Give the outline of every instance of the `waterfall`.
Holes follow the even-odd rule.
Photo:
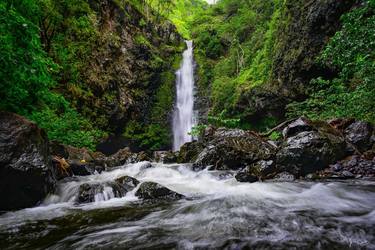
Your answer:
[[[193,45],[192,41],[186,41],[187,49],[183,53],[183,60],[180,68],[176,73],[176,104],[173,119],[173,150],[177,152],[184,143],[192,141],[192,137],[189,133],[195,124],[194,117],[194,88],[193,49]]]

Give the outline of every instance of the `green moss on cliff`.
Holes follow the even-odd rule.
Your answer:
[[[242,116],[233,114],[233,110],[241,91],[269,82],[271,75],[273,53],[276,40],[277,28],[282,18],[282,14],[284,6],[284,1],[275,0],[271,1],[238,1],[224,0],[212,7],[203,15],[197,16],[192,25],[192,33],[197,46],[196,55],[199,66],[199,80],[198,85],[211,86],[211,101],[212,105],[211,112],[212,116],[220,116],[224,115],[228,118],[239,118]]]
[[[328,79],[323,75],[320,77],[312,80],[309,91],[311,94],[307,100],[290,104],[288,108],[289,112],[289,116],[294,117],[303,115],[315,119],[325,119],[341,117],[350,117],[375,122],[375,115],[374,111],[375,101],[375,8],[375,1],[369,1],[362,7],[354,10],[342,17],[343,25],[342,29],[333,37],[323,51],[319,59],[319,62],[338,71],[338,77],[332,80]]]
[[[6,84],[1,90],[0,108],[26,115],[47,130],[49,137],[68,144],[93,148],[99,139],[106,134],[102,131],[118,133],[128,121],[134,121],[142,127],[150,127],[146,132],[157,142],[166,130],[164,124],[158,124],[154,118],[166,117],[173,101],[173,86],[165,76],[174,70],[169,60],[180,53],[180,38],[170,22],[154,11],[143,1],[138,0],[94,1],[72,0],[54,1],[48,0],[7,1],[1,4],[1,68],[1,78]],[[155,124],[164,130],[155,128]]]
[[[192,34],[197,46],[196,57],[199,64],[199,77],[198,86],[210,86],[210,115],[218,120],[240,119],[238,127],[264,130],[273,126],[285,118],[285,105],[295,100],[304,100],[308,95],[312,96],[307,101],[290,105],[289,112],[291,116],[306,115],[315,118],[323,118],[343,116],[353,116],[359,119],[374,120],[370,106],[374,106],[372,77],[374,57],[370,51],[374,51],[373,42],[373,1],[361,1],[362,7],[343,17],[344,28],[337,33],[325,49],[319,62],[316,60],[329,39],[340,29],[340,16],[356,6],[355,1],[304,1],[298,0],[246,1],[222,0],[202,14],[196,17],[192,24]],[[333,75],[337,72],[340,76],[332,80]]]
[[[133,140],[136,144],[145,149],[158,150],[171,148],[172,136],[171,131],[171,120],[173,108],[175,92],[175,72],[179,67],[181,58],[179,54],[171,58],[168,62],[170,70],[163,72],[160,76],[160,80],[161,84],[156,91],[152,102],[150,111],[147,114],[147,118],[145,122],[133,121],[129,122],[124,129],[123,135],[127,138]]]

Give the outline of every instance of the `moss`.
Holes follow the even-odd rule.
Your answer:
[[[146,38],[145,37],[143,34],[137,34],[134,39],[134,40],[137,45],[146,46],[150,48],[152,48],[152,46],[149,40]]]

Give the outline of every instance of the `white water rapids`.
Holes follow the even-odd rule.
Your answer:
[[[194,109],[194,72],[193,49],[193,41],[186,41],[187,49],[183,53],[183,58],[180,69],[176,73],[176,102],[174,114],[173,119],[173,150],[178,151],[182,145],[188,142],[192,141],[192,137],[189,133],[192,129],[195,124]]]
[[[375,183],[368,181],[323,182],[245,183],[238,183],[233,177],[231,172],[192,171],[189,165],[151,163],[153,167],[145,168],[148,163],[143,162],[119,167],[111,171],[89,176],[63,180],[59,183],[56,195],[50,196],[41,206],[3,214],[0,218],[0,249],[195,249],[367,249],[375,249]],[[134,194],[137,188],[122,198],[113,198],[113,193],[110,187],[96,195],[96,202],[78,205],[74,201],[78,194],[78,186],[84,183],[105,183],[126,175],[134,177],[141,182],[150,181],[159,183],[188,197],[179,201],[161,202],[141,202]]]

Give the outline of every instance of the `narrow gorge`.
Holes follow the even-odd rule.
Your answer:
[[[0,7],[0,249],[302,249],[375,249],[375,33],[375,0],[167,0],[22,0],[4,0]]]

